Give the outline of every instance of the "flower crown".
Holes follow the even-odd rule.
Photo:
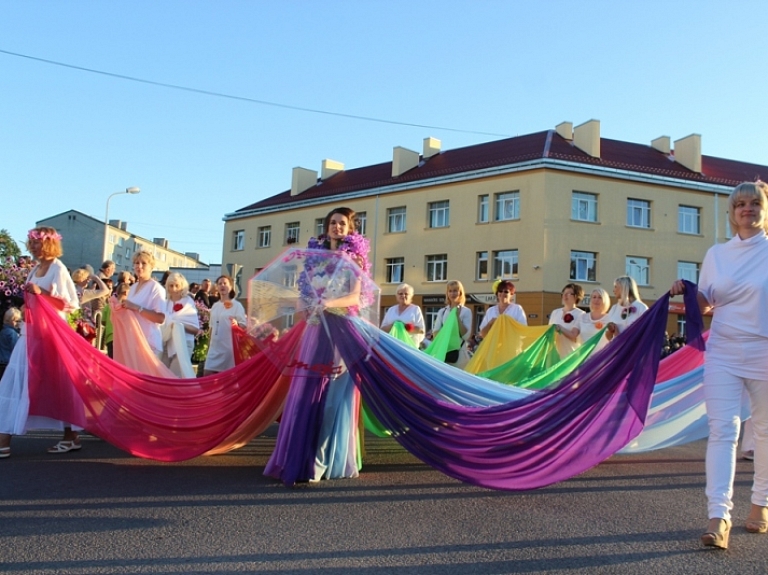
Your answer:
[[[33,229],[28,231],[28,239],[44,241],[49,239],[59,241],[63,238],[58,232],[54,232],[42,231],[35,229]]]

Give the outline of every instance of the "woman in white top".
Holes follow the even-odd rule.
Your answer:
[[[446,357],[446,363],[450,363],[462,369],[469,360],[469,356],[466,350],[466,344],[472,334],[472,313],[470,309],[465,306],[466,298],[465,291],[462,283],[457,280],[451,280],[446,285],[446,301],[447,305],[439,310],[433,328],[433,341],[442,327],[448,315],[453,309],[457,309],[458,319],[458,329],[462,342],[459,350],[449,350],[449,356]],[[453,361],[449,361],[449,357],[455,355],[459,356]],[[450,352],[459,352],[453,354]]]
[[[136,251],[132,259],[136,282],[131,285],[126,301],[121,305],[125,308],[135,312],[140,328],[150,347],[157,357],[161,358],[163,346],[160,326],[165,321],[166,297],[165,290],[151,275],[155,265],[154,255],[147,251]],[[120,345],[129,345],[129,342],[120,342]]]
[[[50,429],[63,430],[64,434],[62,440],[54,446],[48,449],[48,453],[64,453],[82,448],[77,432],[66,423],[40,416],[29,416],[28,365],[26,331],[23,323],[21,336],[13,350],[7,367],[0,381],[0,458],[10,457],[10,447],[11,435],[19,435],[33,429]],[[79,305],[75,286],[66,268],[58,258],[63,254],[60,235],[54,228],[40,226],[29,231],[27,245],[29,251],[38,263],[29,273],[25,287],[25,291],[31,294],[43,294],[53,297],[60,315],[65,320],[67,313],[78,309]]]
[[[743,389],[749,393],[754,434],[754,472],[750,512],[745,525],[749,533],[768,533],[768,324],[761,312],[768,309],[768,223],[768,185],[762,182],[747,182],[736,187],[729,197],[729,219],[734,238],[725,243],[715,245],[709,249],[703,261],[698,287],[699,305],[703,312],[713,310],[713,316],[705,357],[703,388],[710,433],[706,452],[706,488],[709,521],[707,530],[700,538],[704,545],[727,549],[731,524],[732,498]],[[673,285],[670,293],[675,296],[684,292],[684,285],[678,280]]]
[[[570,328],[559,328],[562,333],[568,333],[569,337],[580,338],[582,342],[585,342],[599,331],[609,325],[609,314],[610,298],[606,290],[599,288],[594,288],[590,295],[590,312],[582,314],[574,323],[574,327]],[[603,349],[609,342],[606,331],[593,351],[593,353]]]
[[[195,303],[188,291],[189,285],[186,279],[181,273],[173,272],[167,276],[165,287],[167,295],[166,318],[162,328],[164,346],[162,358],[163,363],[167,366],[179,377],[192,377],[190,358],[194,350],[194,339],[200,328],[197,310]],[[183,344],[173,336],[174,324],[182,327],[184,338]],[[184,349],[179,349],[180,345]]]
[[[224,275],[215,280],[220,296],[220,300],[214,303],[210,311],[210,341],[208,353],[205,362],[204,374],[208,375],[230,369],[235,366],[232,338],[232,326],[236,325],[245,328],[246,324],[246,315],[243,306],[235,299],[236,293],[234,289],[234,283],[231,277]]]
[[[396,320],[401,321],[404,325],[416,347],[418,348],[424,338],[425,326],[423,315],[421,309],[416,305],[412,303],[414,291],[413,287],[408,284],[404,283],[398,286],[396,294],[398,303],[388,309],[382,321],[381,329],[389,334]]]
[[[498,303],[487,310],[480,326],[480,337],[486,337],[496,320],[501,315],[506,315],[523,325],[527,325],[527,320],[525,312],[521,306],[513,302],[516,289],[513,283],[507,280],[500,280],[495,287],[495,293]]]
[[[641,300],[636,282],[631,276],[619,276],[614,282],[613,294],[617,299],[617,303],[612,307],[609,314],[610,318],[611,329],[609,329],[609,339],[611,339],[617,334],[622,332],[639,318],[644,312],[648,310],[648,306]]]
[[[553,310],[550,315],[549,321],[549,325],[554,325],[557,333],[556,344],[561,359],[565,357],[577,349],[583,341],[578,334],[573,335],[572,329],[577,325],[579,318],[586,313],[575,305],[583,299],[584,291],[580,285],[573,283],[569,283],[561,290],[561,300],[564,307]]]

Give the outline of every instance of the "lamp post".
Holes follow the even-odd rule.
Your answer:
[[[140,193],[140,187],[129,187],[123,191],[114,193],[109,196],[106,203],[106,208],[104,226],[104,233],[103,254],[102,261],[106,261],[108,258],[108,241],[109,219],[109,203],[111,198],[117,195],[126,194],[136,194]]]

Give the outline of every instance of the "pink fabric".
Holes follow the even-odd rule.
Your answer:
[[[111,318],[113,326],[113,356],[115,361],[140,373],[161,378],[173,379],[178,378],[169,368],[162,363],[149,345],[136,318],[135,313],[120,306],[115,306],[110,301],[111,311]]]
[[[704,351],[699,349],[692,345],[686,345],[679,350],[661,360],[657,375],[656,382],[661,383],[676,378],[701,366],[704,364]],[[709,335],[709,330],[701,335],[706,343],[708,339]]]

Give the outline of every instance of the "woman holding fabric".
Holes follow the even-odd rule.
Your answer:
[[[390,307],[387,311],[381,325],[382,330],[389,333],[396,321],[402,322],[405,326],[412,340],[417,348],[419,347],[424,338],[425,326],[423,315],[421,309],[412,302],[414,292],[413,287],[408,284],[404,283],[398,286],[397,291],[397,305]]]
[[[527,325],[527,320],[526,315],[523,309],[520,305],[513,302],[516,289],[513,283],[507,280],[502,280],[497,283],[494,290],[498,303],[487,310],[480,327],[480,336],[484,338],[489,332],[497,318],[502,315],[506,315],[523,325]]]
[[[619,333],[623,331],[638,319],[644,312],[648,310],[648,306],[641,301],[636,281],[630,276],[619,276],[614,282],[613,292],[618,302],[612,307],[609,313],[610,318],[609,327],[606,333],[609,340]]]
[[[152,352],[160,359],[163,348],[160,325],[165,321],[166,295],[165,290],[151,275],[155,265],[154,255],[147,251],[136,251],[133,256],[133,267],[137,282],[131,285],[126,301],[122,304],[123,308],[134,311],[140,328]],[[117,343],[124,346],[123,342]]]
[[[279,429],[276,446],[264,473],[288,484],[324,479],[357,477],[361,466],[361,440],[359,426],[359,394],[323,324],[325,315],[357,315],[367,296],[360,280],[371,271],[368,259],[369,243],[365,237],[355,232],[355,211],[343,207],[332,210],[325,218],[325,234],[310,239],[303,272],[299,275],[298,284],[303,304],[308,306],[309,314],[297,360],[301,367],[294,370]],[[353,261],[323,255],[321,250],[345,252]]]
[[[768,533],[768,324],[759,312],[768,308],[768,186],[760,181],[743,183],[735,188],[729,197],[729,218],[733,237],[728,242],[711,247],[704,258],[698,285],[698,299],[701,310],[714,312],[706,350],[703,387],[710,432],[706,452],[706,488],[709,522],[701,540],[704,545],[724,549],[728,547],[733,505],[732,499],[743,390],[749,393],[755,442],[751,509],[744,526],[749,533]],[[673,284],[670,294],[677,295],[683,293],[685,285],[679,280]]]
[[[469,356],[467,350],[467,343],[472,335],[472,311],[465,306],[466,300],[465,291],[462,282],[453,279],[446,284],[446,306],[439,310],[432,330],[433,334],[432,341],[437,337],[438,333],[445,323],[448,316],[452,311],[456,309],[458,324],[458,335],[461,340],[460,348],[449,349],[444,361],[461,369],[469,362]]]
[[[165,321],[161,329],[164,343],[162,361],[168,367],[179,377],[194,377],[191,366],[190,358],[194,350],[194,339],[200,328],[198,315],[194,300],[189,296],[187,279],[179,272],[172,272],[167,277],[165,286],[167,295],[167,302],[165,312]]]
[[[564,358],[578,348],[583,340],[580,338],[578,333],[574,333],[573,328],[577,326],[580,317],[587,313],[575,306],[580,302],[584,295],[584,290],[580,285],[573,283],[569,283],[561,290],[561,300],[564,307],[553,310],[550,315],[549,321],[549,325],[555,325],[557,336],[556,340],[558,352],[561,359]]]
[[[245,329],[247,319],[244,308],[241,303],[235,299],[236,295],[233,279],[226,275],[218,277],[215,283],[221,298],[213,304],[210,311],[210,340],[209,349],[206,357],[204,374],[209,375],[233,368],[235,364],[232,336],[232,328],[235,324]]]
[[[609,314],[610,298],[607,292],[601,288],[595,288],[590,295],[590,312],[580,315],[574,323],[574,327],[570,328],[560,328],[561,333],[567,333],[569,337],[576,338],[580,338],[583,343],[609,324],[610,315]],[[606,335],[608,330],[606,332],[595,347],[593,353],[603,349],[610,341]]]
[[[14,348],[8,365],[0,383],[0,458],[10,457],[10,443],[12,435],[20,435],[31,429],[52,429],[63,430],[64,434],[62,440],[48,450],[49,453],[64,453],[82,448],[77,432],[68,424],[45,417],[29,415],[28,367],[25,327],[22,323],[22,335]],[[28,235],[27,247],[37,263],[28,275],[25,290],[28,294],[52,296],[62,318],[79,307],[78,298],[75,286],[66,268],[58,258],[63,252],[61,246],[61,236],[54,228],[39,226],[30,231]]]

